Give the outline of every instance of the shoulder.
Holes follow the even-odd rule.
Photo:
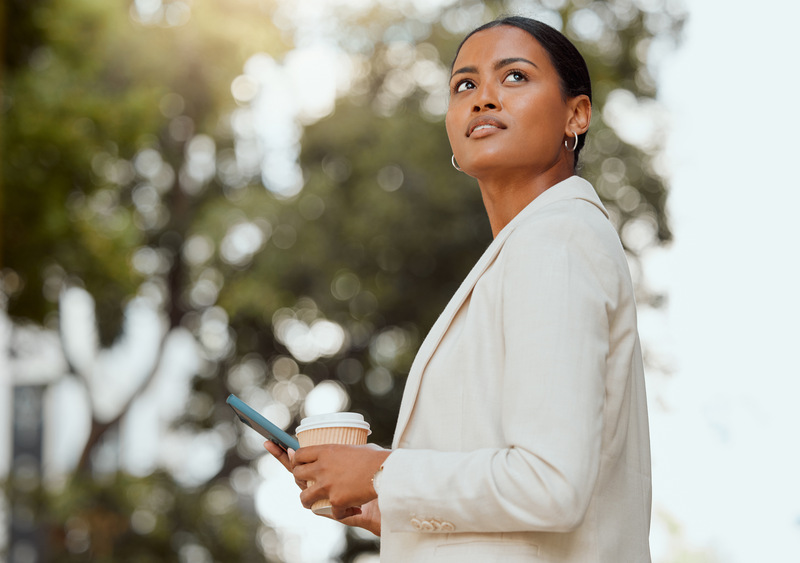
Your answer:
[[[629,277],[627,259],[618,235],[598,199],[594,201],[583,197],[560,197],[549,201],[523,216],[509,235],[499,257],[507,284],[521,276],[527,279],[569,279],[576,283],[581,283],[576,278],[583,278],[584,284],[593,280],[603,286],[616,286]]]
[[[508,239],[519,239],[528,236],[560,236],[564,233],[590,231],[619,240],[609,219],[609,215],[591,184],[578,176],[572,176],[546,190],[531,202],[508,224]]]
[[[509,236],[506,245],[513,249],[519,247],[531,249],[544,246],[553,249],[585,249],[589,251],[615,255],[624,255],[617,231],[602,209],[592,202],[582,198],[566,198],[551,202],[537,209],[523,218]]]

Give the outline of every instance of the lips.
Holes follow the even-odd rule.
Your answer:
[[[491,116],[479,116],[471,121],[468,125],[466,136],[469,137],[477,131],[482,131],[488,129],[506,129],[507,127],[502,121],[495,117]]]

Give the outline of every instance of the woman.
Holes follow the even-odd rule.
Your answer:
[[[554,29],[533,20],[514,17],[492,22],[470,33],[459,48],[452,70],[446,125],[456,167],[477,179],[495,239],[463,283],[421,346],[408,378],[392,450],[342,446],[300,448],[291,459],[268,442],[267,448],[292,470],[299,485],[316,481],[300,494],[304,506],[330,497],[336,518],[381,534],[381,561],[536,561],[586,563],[638,563],[650,561],[648,541],[651,497],[648,422],[633,290],[623,251],[606,212],[590,185],[573,174],[591,117],[591,88],[585,62],[570,42]]]

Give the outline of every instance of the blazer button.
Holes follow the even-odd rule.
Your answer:
[[[418,530],[418,531],[422,529],[422,525],[421,521],[417,518],[412,518],[410,522],[411,526],[416,530]]]
[[[441,523],[440,531],[446,533],[454,532],[455,530],[455,526],[451,523],[446,521]]]
[[[434,531],[435,528],[433,523],[427,520],[425,520],[421,522],[421,531],[426,532],[430,532]]]

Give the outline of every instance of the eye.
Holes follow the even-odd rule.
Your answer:
[[[527,76],[522,72],[517,70],[513,70],[506,75],[505,82],[523,82],[527,80]]]
[[[470,80],[463,80],[455,84],[453,91],[457,93],[463,92],[469,89],[473,89],[475,87],[474,83]]]

